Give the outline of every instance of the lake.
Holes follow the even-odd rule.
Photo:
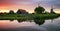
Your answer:
[[[30,21],[31,20],[27,21],[19,22],[16,20],[11,20],[13,21],[7,20],[0,20],[0,31],[60,31],[60,16],[59,18],[48,20],[44,20],[46,21],[42,24],[41,25],[37,24],[32,20]]]

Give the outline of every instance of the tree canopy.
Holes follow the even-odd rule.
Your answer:
[[[43,7],[39,6],[40,7],[36,7],[34,11],[36,12],[34,13],[40,14],[44,12],[45,10]]]
[[[14,12],[15,11],[11,10],[10,9],[9,14],[14,14]]]
[[[16,13],[19,14],[28,14],[28,12],[26,10],[22,9],[18,9]]]
[[[21,9],[18,9],[16,13],[19,14],[21,14]]]

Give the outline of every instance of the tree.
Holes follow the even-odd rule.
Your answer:
[[[15,13],[20,14],[21,14],[21,9],[18,9],[19,10]]]
[[[10,9],[9,14],[14,14],[14,12],[15,11],[11,10]]]
[[[40,7],[36,7],[34,11],[36,12],[34,13],[40,14],[44,12],[45,10],[43,7],[39,6]]]
[[[28,14],[28,12],[26,10],[22,9],[17,9],[19,10],[15,13],[20,14]]]

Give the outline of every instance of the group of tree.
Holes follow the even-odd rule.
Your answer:
[[[29,14],[28,13],[26,10],[22,9],[18,9],[17,12],[14,12],[14,10],[9,10],[9,12],[8,13],[6,12],[0,12],[0,14]]]
[[[17,14],[28,14],[28,12],[27,11],[22,9],[18,9],[16,13]],[[11,11],[10,9],[9,14],[14,14],[15,13],[12,9]]]
[[[14,12],[15,11],[11,10],[10,9],[9,14],[14,14]]]
[[[35,8],[34,11],[36,14],[41,14],[43,13],[46,14],[50,13],[44,10],[46,9],[40,6],[39,6]],[[55,12],[54,12],[52,7],[50,14],[55,14]]]
[[[34,14],[42,14],[43,13],[48,14],[48,12],[46,12],[44,7],[39,6],[35,8],[34,11],[36,13],[31,13]],[[22,9],[18,9],[16,13],[17,14],[28,14],[28,12],[26,10]],[[14,10],[10,10],[9,13],[10,14],[15,14]],[[52,14],[56,14],[55,13],[52,8],[50,13]],[[4,13],[0,13],[1,14],[2,14]]]
[[[15,13],[20,14],[28,14],[28,12],[27,11],[22,9],[17,9],[19,10]]]
[[[42,7],[40,6],[39,6],[40,7],[36,7],[34,11],[36,12],[34,13],[41,14],[46,10]]]

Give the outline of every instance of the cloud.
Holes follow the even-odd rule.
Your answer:
[[[38,3],[38,2],[43,5],[43,4],[51,6],[49,5],[52,5],[56,8],[60,8],[60,0],[0,0],[0,4],[1,6],[4,5],[18,5],[16,6],[21,5],[33,5],[31,4],[37,5]]]
[[[0,4],[16,4],[24,2],[28,2],[27,3],[31,0],[0,0]]]
[[[46,4],[53,4],[60,3],[60,0],[0,0],[0,4],[20,4],[18,3],[22,4],[20,3],[24,4],[27,3],[25,4],[29,4],[32,3],[30,4],[38,2]]]

